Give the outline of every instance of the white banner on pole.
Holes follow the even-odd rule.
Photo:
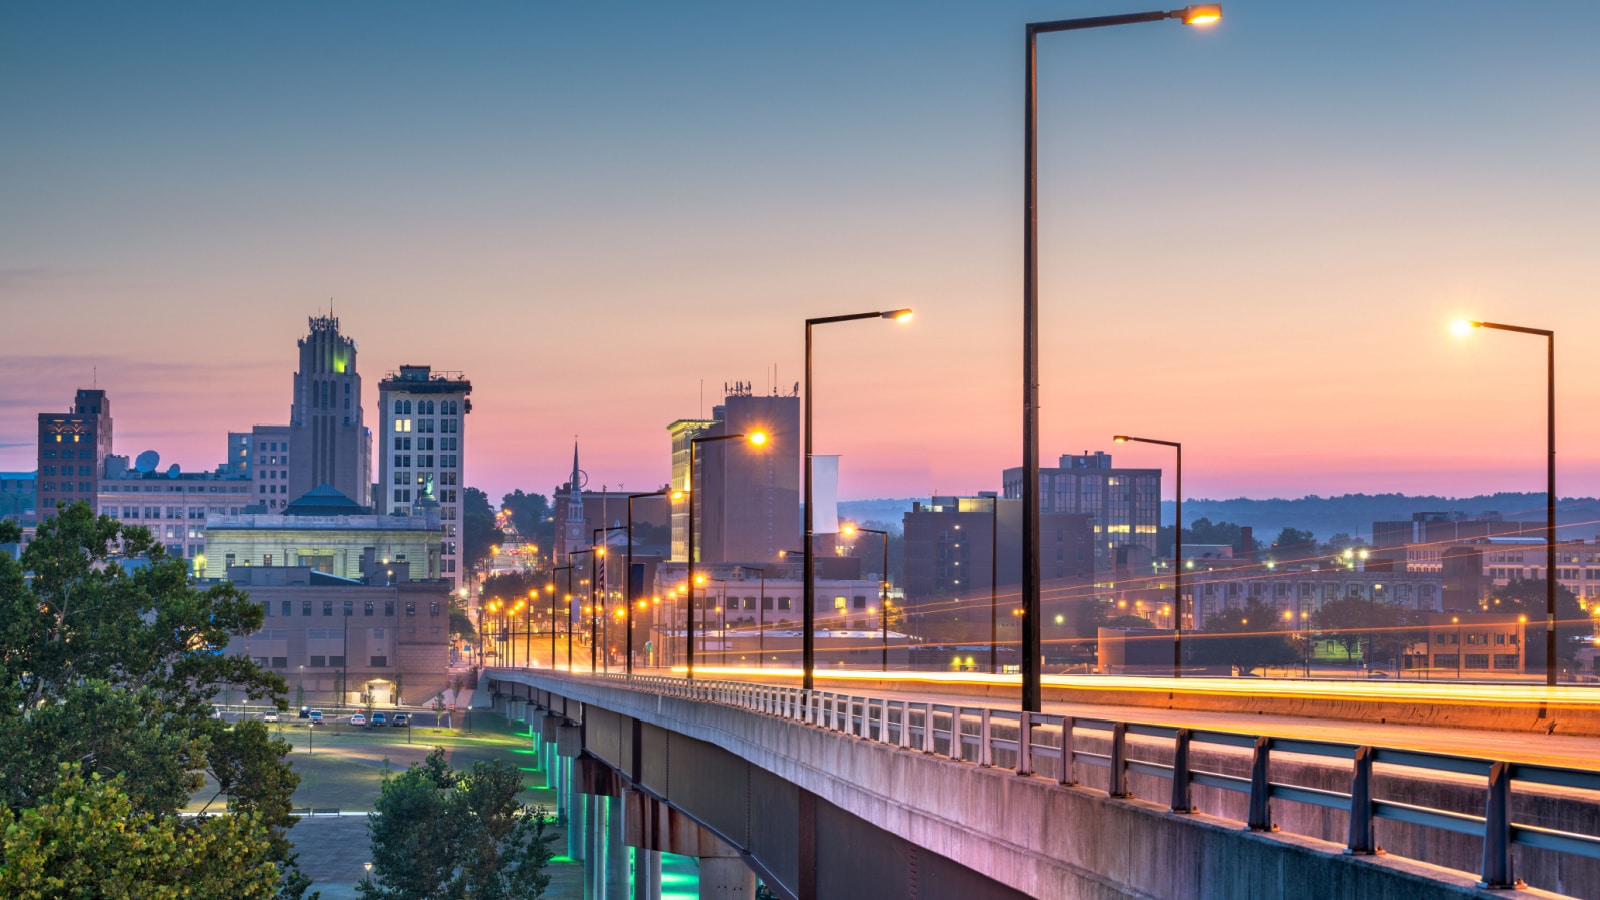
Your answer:
[[[814,532],[818,534],[833,534],[839,531],[838,510],[837,506],[839,459],[839,455],[817,455],[813,454],[813,500],[815,508],[812,514]]]

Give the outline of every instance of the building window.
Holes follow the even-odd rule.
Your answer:
[[[415,616],[415,601],[406,601],[406,616]]]
[[[387,617],[393,617],[395,614],[395,600],[385,600],[385,610],[384,615]]]
[[[271,658],[271,668],[280,669],[286,669],[288,665],[286,656],[275,656]]]
[[[346,665],[345,657],[341,655],[342,656],[329,656],[329,667],[342,667]]]
[[[777,598],[778,610],[783,611],[788,611],[792,609],[791,598],[782,596]]]
[[[375,655],[370,657],[370,666],[373,668],[387,668],[387,659],[386,655]]]
[[[269,602],[263,602],[262,604],[264,616],[269,617],[273,615],[271,606]]]
[[[322,614],[326,617],[331,617],[333,614],[333,603],[331,600],[323,601],[323,609]]]
[[[349,617],[353,615],[353,601],[348,599],[343,601],[343,610],[344,616]]]
[[[302,616],[312,616],[312,601],[308,600],[304,600],[302,603]]]
[[[309,657],[309,666],[316,668],[327,667],[327,656],[313,655]]]
[[[364,601],[363,610],[364,616],[373,616],[375,611],[375,606],[374,602],[370,600]]]
[[[281,615],[285,617],[291,617],[291,601],[284,600],[286,601],[281,601]]]
[[[436,617],[440,615],[440,605],[438,601],[431,601],[429,605],[429,615]]]

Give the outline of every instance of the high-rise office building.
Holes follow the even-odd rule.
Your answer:
[[[58,505],[83,500],[99,512],[97,496],[104,473],[104,460],[112,452],[112,419],[106,391],[95,389],[78,389],[70,412],[60,414],[38,413],[38,471],[37,510],[41,518],[52,516]]]
[[[471,383],[458,372],[433,372],[429,366],[402,366],[379,383],[379,409],[380,415],[378,496],[374,498],[377,512],[410,516],[427,491],[437,501],[443,534],[440,550],[441,576],[457,585],[460,581],[460,513],[462,497],[465,417],[471,410]]]
[[[695,508],[697,562],[775,562],[780,551],[799,548],[801,439],[799,423],[800,403],[798,396],[753,395],[746,384],[735,384],[709,420],[679,420],[668,426],[672,441],[672,490],[688,488],[690,439],[761,431],[770,438],[760,447],[740,441],[701,443],[697,452],[694,486],[701,492]],[[674,560],[687,559],[688,495],[672,504],[672,543]]]
[[[1041,514],[1058,513],[1086,514],[1094,517],[1095,560],[1097,577],[1116,571],[1119,551],[1136,548],[1152,559],[1156,558],[1160,511],[1161,469],[1121,469],[1113,467],[1111,455],[1103,452],[1085,453],[1080,456],[1062,455],[1059,468],[1040,468]],[[1022,491],[1022,468],[1008,468],[1003,473],[1004,494],[1007,499],[1020,499]]]
[[[338,319],[331,315],[309,318],[309,335],[299,340],[299,369],[294,377],[294,391],[289,428],[288,500],[292,501],[324,483],[363,506],[370,506],[371,480],[371,433],[363,421],[360,375],[357,371],[357,344],[340,334]]]

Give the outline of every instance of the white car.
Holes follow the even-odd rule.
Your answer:
[[[354,726],[366,726],[366,718],[364,714],[360,713],[355,713],[350,716],[349,721],[349,725]]]
[[[276,723],[280,722],[278,710],[270,710],[263,714],[262,719],[263,723]]]

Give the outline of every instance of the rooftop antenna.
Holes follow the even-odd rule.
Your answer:
[[[92,370],[92,383],[94,388],[97,389],[97,365]]]
[[[699,404],[697,418],[703,420],[704,416],[704,402],[703,398],[704,388],[704,382],[702,377],[699,382]]]

